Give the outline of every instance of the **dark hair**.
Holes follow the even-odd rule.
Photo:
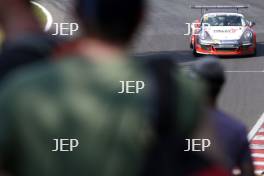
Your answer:
[[[216,101],[217,98],[220,93],[223,86],[225,82],[225,76],[224,69],[220,62],[219,62],[215,59],[203,59],[201,60],[192,66],[192,71],[199,77],[205,81],[207,87],[208,93],[209,97]]]
[[[20,2],[28,6],[29,7],[31,7],[32,4],[30,0],[20,0]]]
[[[76,12],[80,19],[84,28],[84,32],[88,35],[92,35],[108,41],[114,43],[123,45],[129,43],[137,29],[141,21],[144,12],[145,4],[145,0],[77,0],[76,8]]]

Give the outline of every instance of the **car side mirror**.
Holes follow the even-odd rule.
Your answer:
[[[249,27],[252,27],[256,25],[256,23],[252,21],[249,22]]]

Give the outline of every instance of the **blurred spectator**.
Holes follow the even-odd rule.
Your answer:
[[[195,175],[226,175],[221,166],[217,167],[201,155],[196,155],[192,152],[183,152],[186,146],[185,138],[191,138],[202,123],[207,120],[203,115],[202,87],[201,85],[182,76],[168,59],[161,58],[142,61],[129,60],[127,54],[128,47],[145,13],[145,1],[141,0],[126,1],[122,0],[76,0],[76,10],[83,28],[84,35],[77,40],[62,47],[63,59],[55,63],[44,62],[15,70],[3,83],[0,93],[0,156],[2,169],[14,175],[63,176],[83,175],[104,176],[138,176],[143,170],[143,175],[160,175],[164,176],[185,175],[201,170]],[[57,147],[54,139],[77,139],[80,145],[71,152],[56,152],[51,150]],[[143,81],[146,87],[137,94],[127,93],[128,94],[117,93],[123,89],[119,81]],[[202,126],[211,137],[213,136],[206,126]],[[196,161],[190,163],[188,158]],[[3,20],[7,20],[7,16],[3,16]],[[2,5],[7,6],[2,0]],[[188,166],[194,163],[198,165]],[[204,170],[208,165],[209,169]]]
[[[13,70],[21,66],[35,62],[41,61],[43,58],[48,57],[51,53],[55,44],[53,40],[43,33],[38,22],[33,13],[30,2],[29,0],[0,0],[0,26],[2,34],[4,34],[4,43],[2,43],[2,37],[0,42],[3,46],[0,50],[0,81],[9,73]]]
[[[207,96],[209,108],[209,115],[213,118],[214,126],[217,136],[222,142],[222,146],[228,159],[228,165],[231,171],[236,168],[238,168],[243,176],[249,176],[254,175],[254,169],[252,164],[251,153],[249,147],[249,143],[247,137],[247,131],[245,126],[234,118],[220,110],[217,106],[217,101],[220,93],[225,82],[225,76],[224,69],[220,62],[215,59],[202,59],[193,65],[191,69],[192,76],[197,77],[205,81],[207,85]]]
[[[144,81],[146,76],[142,75],[142,71],[134,68],[136,64],[121,60],[125,57],[125,49],[141,20],[141,16],[144,10],[144,4],[142,0],[128,1],[93,1],[107,3],[98,7],[96,3],[90,8],[94,4],[90,1],[80,1],[79,8],[84,8],[82,13],[91,13],[91,9],[104,14],[103,6],[109,8],[106,15],[101,18],[107,21],[99,22],[100,18],[96,19],[97,14],[86,15],[87,20],[97,20],[91,27],[98,24],[98,33],[93,31],[78,41],[77,47],[71,47],[72,51],[76,51],[76,55],[69,60],[66,59],[57,64],[44,63],[38,66],[34,65],[26,71],[13,70],[13,74],[2,85],[0,105],[0,117],[1,124],[0,147],[1,169],[14,175],[63,176],[83,175],[106,176],[138,175],[142,161],[143,152],[149,140],[149,132],[151,136],[147,121],[146,94],[144,90],[140,96],[135,94],[128,95],[118,94],[121,89],[120,81],[137,80]],[[54,139],[78,139],[79,146],[74,152],[52,152],[56,147]],[[2,20],[12,24],[9,30],[13,30],[17,34],[17,26],[21,21],[14,20],[9,22],[9,17],[3,15]],[[1,1],[0,8],[11,5]],[[25,31],[34,34],[35,30],[30,29]],[[14,16],[22,16],[25,12],[17,11],[22,13]],[[16,36],[22,37],[27,34],[22,33]],[[100,26],[106,24],[109,28]],[[30,20],[32,15],[25,19]],[[86,29],[91,29],[89,24]],[[68,149],[66,144],[64,150]],[[8,59],[5,54],[4,59]]]

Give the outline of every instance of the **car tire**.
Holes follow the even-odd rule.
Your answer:
[[[191,41],[190,44],[190,48],[193,49],[193,45]]]
[[[257,56],[257,48],[256,47],[253,54],[251,55],[255,57]]]
[[[257,49],[256,47],[253,53],[248,56],[250,57],[256,57],[257,55]]]
[[[200,55],[198,52],[197,54],[195,42],[192,49],[192,52],[195,57],[199,57]]]

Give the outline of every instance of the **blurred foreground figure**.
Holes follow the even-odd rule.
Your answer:
[[[202,152],[196,155],[192,152],[184,152],[187,144],[185,140],[192,137],[202,121],[206,121],[202,111],[203,103],[202,99],[201,86],[177,73],[176,69],[170,59],[152,58],[143,61],[128,59],[127,49],[145,13],[145,2],[141,0],[76,0],[76,11],[83,27],[84,35],[76,41],[64,45],[61,50],[62,59],[55,63],[44,62],[40,64],[36,64],[14,71],[2,84],[0,91],[0,149],[1,169],[13,175],[32,176],[148,176],[179,176],[184,175],[204,176],[208,175],[221,176],[227,175],[221,166],[204,157]],[[195,165],[191,165],[190,159],[195,160]],[[140,89],[136,89],[135,85],[140,85]],[[209,126],[203,126],[206,130]],[[207,131],[207,135],[213,136]]]
[[[48,57],[51,54],[53,46],[55,46],[54,41],[42,32],[42,30],[38,21],[33,13],[32,5],[29,0],[0,0],[0,43],[1,47],[0,52],[0,82],[7,75],[14,70],[22,66],[36,62],[42,61],[44,57]]]
[[[225,76],[224,69],[220,62],[215,59],[202,59],[192,66],[192,75],[202,79],[206,82],[207,86],[207,94],[209,105],[209,115],[213,118],[214,126],[218,138],[221,139],[221,145],[225,152],[225,154],[228,159],[228,165],[230,172],[235,168],[234,172],[240,170],[241,174],[238,175],[249,176],[254,175],[254,170],[251,157],[251,154],[247,137],[247,132],[246,128],[243,124],[227,114],[217,108],[217,101],[220,93],[225,82]]]

